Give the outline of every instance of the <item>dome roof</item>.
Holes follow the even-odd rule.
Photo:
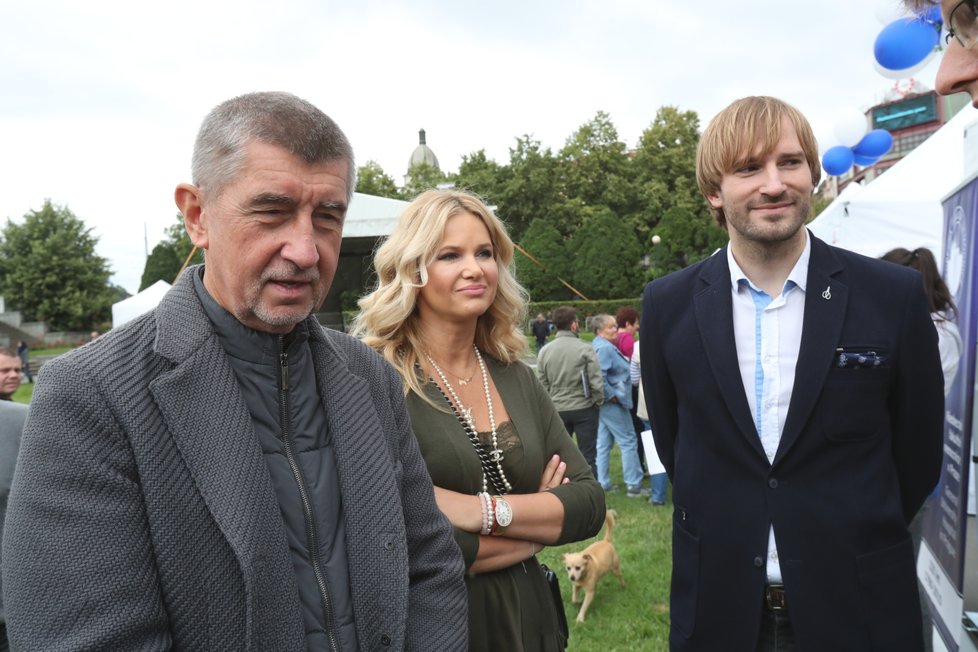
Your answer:
[[[432,150],[426,144],[425,130],[423,128],[419,130],[419,144],[414,150],[411,156],[408,164],[408,168],[418,164],[426,164],[440,170],[439,164],[436,156]]]

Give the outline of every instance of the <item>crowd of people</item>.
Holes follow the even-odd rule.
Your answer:
[[[514,246],[503,223],[480,198],[460,190],[431,190],[413,200],[374,257],[377,283],[362,300],[352,335],[325,329],[312,317],[331,287],[355,177],[352,147],[338,125],[314,105],[286,93],[251,93],[223,102],[206,115],[194,145],[191,182],[178,184],[174,196],[192,242],[206,252],[205,264],[188,268],[155,310],[45,364],[28,410],[9,401],[22,379],[33,380],[26,351],[0,349],[0,503],[3,507],[0,649],[28,650],[137,649],[332,650],[564,650],[568,641],[563,606],[537,556],[543,548],[591,538],[605,521],[611,449],[619,447],[625,496],[673,506],[670,649],[676,650],[920,650],[923,630],[909,526],[938,480],[942,454],[943,390],[961,350],[952,301],[925,250],[897,251],[878,262],[827,245],[803,228],[821,175],[815,138],[805,117],[782,100],[753,96],[733,102],[709,122],[697,149],[697,183],[730,244],[711,257],[647,285],[641,307],[590,317],[593,342],[584,341],[575,307],[558,308],[534,320],[536,369],[524,364],[528,299],[513,271]],[[943,3],[953,39],[946,52],[938,88],[978,93],[975,13],[965,22],[958,3]],[[649,431],[664,471],[645,482],[640,433]]]

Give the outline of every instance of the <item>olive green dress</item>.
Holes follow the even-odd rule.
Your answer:
[[[531,369],[522,363],[504,365],[486,357],[487,367],[509,415],[509,421],[497,425],[497,441],[504,454],[503,468],[515,494],[536,492],[545,466],[555,452],[568,464],[566,475],[572,481],[551,490],[563,503],[565,515],[558,545],[593,537],[603,524],[605,509],[604,494],[576,445],[567,433],[549,397]],[[535,558],[495,572],[467,575],[470,650],[481,652],[524,652],[564,650],[564,642],[558,633],[556,613],[550,591]],[[413,393],[408,395],[407,404],[413,427],[435,486],[474,495],[482,489],[482,471],[478,457],[468,437],[438,388],[429,382],[427,392],[443,410],[436,409]],[[481,535],[456,529],[455,536],[464,556],[467,568],[475,561]],[[484,443],[490,440],[490,433],[479,433]]]

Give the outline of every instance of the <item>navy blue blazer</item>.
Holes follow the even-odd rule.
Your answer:
[[[724,252],[649,284],[645,289],[640,340],[644,389],[658,452],[674,484],[673,560],[670,645],[672,650],[755,650],[761,616],[769,527],[773,524],[796,642],[802,650],[917,652],[923,645],[913,550],[906,527],[938,480],[941,468],[943,425],[943,382],[936,334],[917,272],[832,247],[810,235],[812,242],[801,344],[790,405],[777,455],[769,464],[757,435],[740,374],[733,331],[729,266]],[[880,367],[837,367],[838,351],[873,352],[886,359]]]

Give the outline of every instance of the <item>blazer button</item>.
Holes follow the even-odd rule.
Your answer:
[[[775,490],[778,486],[778,482],[775,478],[770,478],[768,483],[770,488]]]
[[[758,556],[754,558],[753,562],[755,567],[759,568],[763,567],[765,562],[763,558],[759,556]]]
[[[392,550],[393,548],[393,542],[389,540],[384,542],[384,548],[387,550]]]
[[[386,647],[391,645],[391,638],[386,634],[385,634],[381,636],[381,641],[382,645]]]

